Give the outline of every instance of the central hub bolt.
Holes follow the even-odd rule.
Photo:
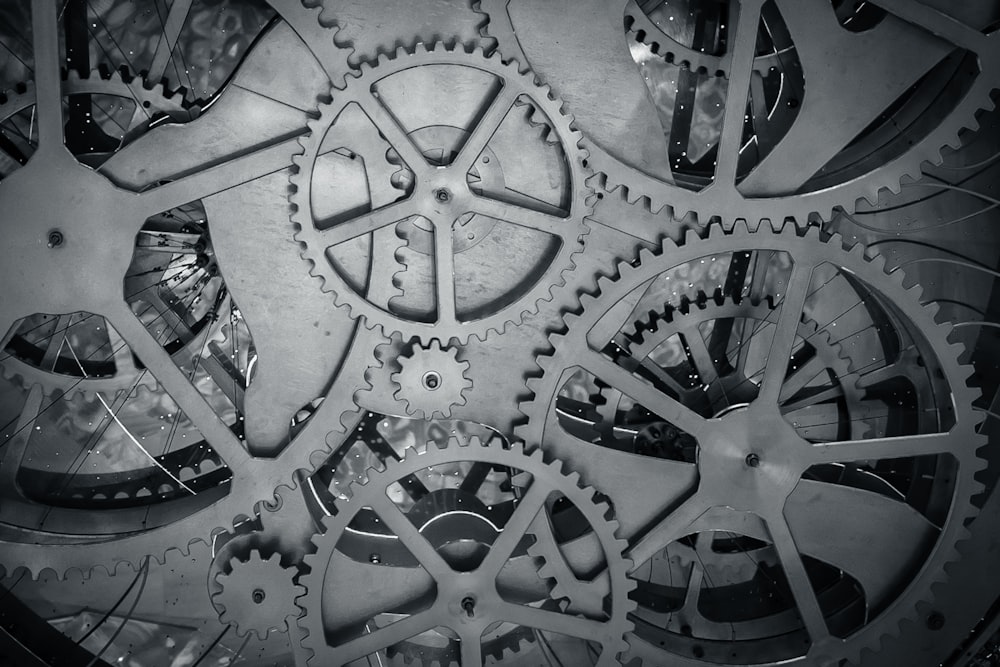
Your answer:
[[[471,597],[465,597],[461,602],[462,608],[470,618],[474,616],[475,600]]]
[[[251,595],[254,603],[260,604],[264,601],[265,597],[265,592],[261,589],[257,589],[253,590]]]
[[[422,383],[427,390],[433,391],[439,388],[442,383],[441,375],[435,371],[429,371],[422,377]]]
[[[443,188],[438,188],[434,193],[435,198],[438,202],[443,203],[448,203],[451,199],[451,193],[447,189]]]
[[[60,246],[64,241],[64,237],[61,231],[57,230],[53,230],[48,234],[47,247],[50,248],[54,248]]]
[[[745,461],[747,466],[754,468],[759,467],[761,461],[759,455],[755,453],[751,453],[747,455]]]

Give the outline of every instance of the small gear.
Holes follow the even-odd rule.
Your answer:
[[[430,444],[423,450],[409,449],[401,461],[387,460],[385,470],[369,470],[366,483],[353,484],[350,499],[336,503],[336,514],[323,519],[323,533],[313,538],[318,552],[304,558],[310,572],[300,580],[308,592],[298,601],[304,612],[298,623],[308,633],[303,643],[313,654],[308,664],[341,665],[423,635],[458,639],[460,664],[471,667],[483,664],[485,643],[497,629],[510,625],[555,632],[599,645],[596,665],[614,666],[627,646],[622,636],[628,631],[627,613],[635,604],[628,598],[632,585],[624,575],[629,563],[620,557],[621,542],[615,537],[616,523],[608,519],[609,506],[595,502],[595,490],[580,486],[578,475],[564,473],[560,462],[546,463],[539,451],[527,456],[519,444],[508,448],[496,438],[484,444],[474,437],[466,445],[453,438],[445,447]],[[523,547],[524,539],[540,521],[548,521],[548,498],[559,493],[596,537],[599,560],[608,573],[605,603],[594,615],[565,613],[543,601],[547,596],[533,568],[506,567]],[[462,493],[462,475],[480,480],[495,467],[509,477],[509,484],[491,487],[491,493],[501,493],[487,506],[474,495],[466,497],[467,510],[434,509],[443,497]],[[360,585],[367,599],[358,599],[349,590]],[[489,516],[489,520],[472,519],[473,514]],[[417,491],[424,484],[435,487]]]
[[[299,170],[292,176],[295,236],[303,246],[303,255],[338,305],[346,306],[370,328],[381,326],[387,335],[399,332],[405,338],[466,342],[471,335],[483,340],[490,331],[500,331],[551,298],[582,246],[588,227],[583,218],[590,213],[587,156],[577,145],[581,138],[548,89],[513,65],[477,50],[418,44],[412,53],[400,48],[393,56],[382,55],[376,64],[362,64],[360,75],[349,79],[345,90],[332,90],[333,101],[321,107],[320,118],[310,123],[311,132],[300,140],[304,153],[295,158]],[[395,253],[409,263],[403,272],[373,274],[374,253],[386,249],[371,236],[393,228],[413,246]],[[545,161],[525,160],[520,144],[537,138],[514,130],[522,126],[527,113],[532,124],[545,127]],[[450,105],[413,103],[413,96],[454,80],[466,81]],[[386,154],[402,167],[388,183],[368,183],[364,163]],[[403,295],[385,299],[394,283],[403,285]],[[530,176],[541,168],[546,176]]]
[[[472,381],[465,375],[470,363],[458,359],[458,348],[442,348],[440,341],[433,339],[426,347],[417,343],[409,354],[400,356],[397,360],[401,370],[390,377],[398,388],[394,396],[406,403],[409,415],[429,419],[437,417],[449,418],[453,406],[465,404],[464,391],[472,386]]]
[[[295,583],[297,572],[294,568],[281,566],[279,554],[272,554],[264,559],[258,550],[252,550],[244,561],[234,557],[229,563],[228,572],[216,574],[216,581],[223,589],[212,597],[213,605],[219,613],[221,622],[231,624],[238,635],[253,633],[261,640],[266,640],[270,632],[286,632],[288,616],[298,616],[299,610],[294,600],[305,592],[304,588]]]

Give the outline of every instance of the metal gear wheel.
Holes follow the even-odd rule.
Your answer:
[[[730,224],[737,220],[807,223],[816,216],[828,221],[835,210],[853,211],[860,199],[875,204],[884,189],[898,192],[902,182],[920,176],[922,163],[939,164],[946,147],[958,148],[965,129],[978,130],[977,113],[994,108],[991,93],[999,84],[1000,42],[986,15],[969,6],[940,9],[893,0],[863,10],[876,16],[855,21],[854,3],[780,0],[775,5],[755,0],[728,3],[736,16],[724,19],[727,34],[725,57],[718,64],[688,53],[678,59],[693,61],[713,74],[721,70],[728,75],[725,110],[715,149],[705,157],[705,173],[692,180],[671,161],[672,176],[654,177],[612,155],[614,147],[585,138],[591,166],[604,177],[607,190],[627,188],[631,202],[645,198],[654,212],[665,208],[679,219],[693,213],[704,225],[717,217]],[[498,39],[501,53],[525,62],[542,75],[566,86],[575,86],[569,72],[581,65],[579,57],[569,58],[518,21],[527,16],[524,0],[494,0],[482,3],[491,20],[485,31]],[[759,69],[758,55],[771,52],[780,64],[768,72],[780,77],[767,93],[768,84]],[[757,36],[770,30],[787,31],[788,41],[760,44]],[[582,93],[575,88],[558,91],[568,100]],[[823,150],[817,151],[813,136],[824,135]],[[677,128],[670,127],[671,143],[678,139]],[[907,139],[898,142],[901,127]],[[760,32],[762,18],[768,29]]]
[[[587,228],[583,218],[589,213],[586,154],[578,148],[579,136],[546,86],[539,85],[534,77],[477,50],[418,44],[412,53],[400,49],[392,56],[382,55],[375,65],[365,64],[344,90],[332,90],[333,101],[321,108],[321,118],[310,123],[310,134],[301,139],[304,153],[296,158],[298,173],[293,176],[296,237],[304,246],[303,254],[334,299],[368,324],[408,338],[468,341],[470,335],[482,339],[492,330],[500,331],[549,298],[582,245]],[[398,226],[412,245],[416,236],[433,234],[433,263],[418,252],[406,256],[411,265],[393,275],[369,274],[372,252],[395,252],[392,230]],[[508,132],[524,124],[523,115],[547,129],[548,157],[543,165],[524,163],[520,143],[535,138]],[[379,182],[369,169],[381,165],[386,154],[398,165],[388,182]],[[350,197],[339,190],[356,181],[368,185],[354,188]],[[403,295],[395,296],[391,285],[397,281],[404,285]],[[413,103],[414,95],[428,98],[427,106]],[[537,168],[547,169],[544,179],[531,176]]]
[[[411,352],[396,359],[401,369],[390,377],[399,389],[394,394],[396,398],[405,402],[410,415],[421,418],[450,417],[452,406],[465,404],[464,391],[473,385],[465,374],[469,367],[469,362],[458,360],[458,348],[442,348],[440,341],[434,339],[426,346],[415,344]]]
[[[299,610],[295,603],[296,598],[305,593],[305,589],[295,583],[297,572],[295,568],[281,566],[280,554],[272,554],[264,559],[255,548],[244,561],[235,557],[229,562],[226,570],[216,575],[216,581],[222,590],[212,596],[212,602],[219,614],[221,622],[231,624],[238,635],[253,633],[261,640],[266,640],[270,632],[286,632],[288,617],[298,615]]]
[[[964,522],[976,514],[971,500],[982,487],[975,477],[985,464],[976,451],[986,440],[976,432],[981,419],[971,408],[978,393],[967,385],[972,369],[959,363],[962,346],[949,342],[950,326],[935,322],[936,307],[920,305],[918,287],[905,287],[903,271],[884,272],[884,259],[818,230],[724,228],[714,224],[703,239],[691,232],[682,246],[666,241],[658,253],[643,250],[636,262],[621,264],[616,279],[602,278],[598,294],[582,296],[582,313],[566,315],[567,333],[552,335],[553,353],[539,358],[542,377],[528,383],[536,397],[521,407],[529,420],[517,433],[578,469],[607,493],[631,545],[627,553],[636,563],[631,576],[645,579],[636,594],[640,602],[630,654],[649,664],[740,664],[802,659],[818,663],[857,658],[863,648],[876,648],[945,577],[944,566],[958,557],[956,546],[965,536]],[[766,359],[749,402],[705,414],[686,405],[666,381],[616,361],[616,338],[653,304],[658,308],[692,283],[692,268],[720,261],[725,264],[749,254],[753,265],[730,282],[740,294],[759,281],[779,297],[772,333],[765,337]],[[865,335],[885,335],[874,360],[858,371],[872,411],[864,415],[873,435],[803,436],[775,408],[795,376],[795,339],[804,314],[824,324],[819,329],[837,332],[841,345],[865,345]],[[669,625],[688,602],[718,612],[736,595],[755,595],[750,589],[729,585],[705,595],[699,567],[671,593],[655,575],[655,562],[666,547],[705,531],[727,531],[755,547],[772,548],[781,569],[766,574],[782,584],[784,607],[759,609],[750,621],[722,616],[723,637]],[[559,394],[580,370],[617,389],[697,443],[693,461],[642,456],[598,446],[574,434],[559,421]],[[924,360],[919,377],[906,359],[912,352]],[[644,479],[658,493],[634,494]],[[821,390],[813,399],[820,407],[830,398]],[[847,587],[855,592],[832,602]],[[921,468],[928,484],[918,483]]]
[[[505,627],[520,626],[581,638],[600,646],[596,665],[617,664],[619,654],[627,648],[622,636],[630,629],[626,616],[633,605],[628,595],[632,585],[624,575],[629,563],[620,557],[615,521],[608,521],[609,507],[595,502],[595,490],[580,486],[578,476],[565,474],[559,462],[545,463],[540,451],[527,456],[519,444],[507,448],[495,438],[484,444],[475,438],[465,445],[453,438],[444,448],[429,444],[423,452],[411,448],[401,461],[387,461],[384,471],[369,470],[366,483],[352,485],[350,499],[336,503],[336,513],[323,519],[323,533],[313,538],[318,551],[304,558],[310,572],[300,580],[309,592],[298,602],[305,612],[298,621],[307,634],[302,643],[313,653],[308,664],[346,664],[424,633],[459,639],[459,662],[463,665],[483,665],[483,643]],[[529,561],[527,575],[507,566],[522,547],[527,533],[548,520],[547,500],[555,493],[572,506],[596,537],[598,558],[609,575],[604,607],[594,616],[566,614],[555,607],[534,605],[548,596]],[[459,480],[447,483],[457,470],[478,478],[494,469],[507,471],[510,483],[493,489],[503,494],[483,509],[500,525],[481,520],[469,521],[469,511],[427,512],[422,499],[436,499],[434,491],[414,503],[408,490],[431,479],[425,473],[443,471],[441,493],[461,491]],[[438,532],[445,523],[453,523],[457,530]],[[366,595],[358,597],[349,592],[359,585]],[[482,502],[469,498],[469,509]]]

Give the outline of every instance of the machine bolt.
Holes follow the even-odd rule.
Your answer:
[[[747,466],[753,468],[759,467],[760,463],[760,458],[758,454],[754,453],[747,454],[745,461]]]
[[[260,604],[264,601],[265,597],[265,592],[261,589],[253,589],[251,596],[254,603]]]
[[[467,614],[470,618],[474,616],[475,600],[471,597],[467,597],[462,600],[461,605],[463,609]]]
[[[57,230],[53,230],[49,232],[48,237],[47,248],[54,248],[60,246],[64,241],[64,237],[61,231]]]

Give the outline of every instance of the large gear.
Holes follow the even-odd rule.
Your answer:
[[[407,404],[409,414],[423,418],[450,417],[452,406],[466,403],[462,393],[473,384],[465,375],[470,363],[458,360],[456,348],[442,349],[440,342],[435,339],[427,346],[415,345],[411,353],[396,359],[401,369],[391,377],[398,387],[395,397]]]
[[[999,41],[982,15],[965,8],[943,10],[896,1],[879,3],[881,10],[864,9],[877,18],[850,25],[852,3],[778,1],[777,8],[756,0],[742,0],[735,21],[725,20],[728,37],[725,59],[716,63],[688,53],[676,59],[728,75],[725,119],[718,137],[718,156],[707,156],[709,177],[686,185],[684,172],[657,178],[613,155],[613,148],[585,138],[592,168],[603,175],[608,190],[627,188],[631,202],[647,197],[653,212],[666,208],[679,219],[693,212],[704,225],[717,216],[729,224],[739,219],[780,223],[791,218],[804,225],[816,215],[828,221],[835,210],[853,211],[861,199],[876,203],[884,190],[898,192],[902,181],[920,176],[923,163],[940,164],[944,149],[960,147],[963,130],[978,128],[977,112],[994,108],[991,93],[998,85]],[[511,17],[526,15],[521,0],[491,0],[482,3],[491,19],[485,31],[498,39],[503,55],[523,60],[546,76],[561,74],[580,63],[568,60]],[[786,78],[775,90],[784,97],[768,105],[759,82],[757,55],[770,46],[757,43],[762,10],[785,24],[791,43],[778,45],[775,72]],[[879,76],[858,77],[872,62],[880,63]],[[560,84],[576,86],[572,91],[556,91],[573,98],[582,83],[568,78]],[[810,138],[821,132],[826,153],[816,151]],[[769,146],[753,164],[757,142]],[[959,89],[959,95],[941,95],[942,89]],[[766,142],[753,139],[758,130],[767,136]],[[906,141],[894,142],[904,126]],[[680,139],[682,152],[689,138]]]
[[[964,522],[976,512],[971,500],[981,488],[975,476],[985,463],[976,454],[984,439],[975,433],[980,419],[969,409],[977,393],[966,384],[972,370],[959,364],[961,347],[948,341],[949,327],[934,322],[934,308],[920,305],[915,288],[904,288],[902,271],[885,274],[883,259],[868,255],[860,245],[847,250],[838,236],[821,236],[819,230],[797,231],[790,225],[780,232],[736,226],[730,233],[715,225],[704,240],[691,233],[681,247],[666,241],[658,254],[642,251],[637,264],[621,264],[617,279],[602,279],[599,296],[583,296],[583,313],[567,315],[568,333],[553,335],[554,353],[538,360],[544,375],[530,384],[536,398],[522,407],[530,419],[519,435],[581,470],[608,494],[632,543],[629,553],[638,565],[632,576],[648,573],[648,561],[677,539],[706,530],[729,531],[773,546],[792,591],[792,609],[798,608],[807,625],[795,631],[783,620],[746,630],[739,647],[657,627],[668,619],[653,605],[649,585],[643,584],[631,654],[652,665],[675,659],[680,664],[700,664],[700,658],[722,663],[800,658],[818,661],[858,658],[863,646],[876,646],[884,635],[898,632],[899,624],[945,575],[944,565],[957,558],[956,544],[965,536]],[[664,383],[643,380],[614,359],[614,338],[634,310],[642,310],[647,289],[672,277],[687,284],[683,267],[731,258],[742,253],[762,253],[771,259],[768,279],[789,289],[778,303],[778,317],[767,355],[783,361],[766,363],[750,403],[705,416],[683,404]],[[919,381],[945,400],[918,408],[936,417],[898,432],[873,415],[867,417],[877,429],[874,437],[836,436],[833,441],[798,434],[773,406],[794,374],[788,361],[804,306],[828,328],[846,326],[854,342],[867,317],[883,323],[885,307],[899,338],[914,344],[928,366]],[[693,462],[638,456],[592,445],[560,424],[557,395],[578,368],[616,388],[698,442]],[[836,563],[861,587],[871,617],[838,631],[807,580],[801,554]],[[890,540],[911,555],[878,560],[882,548],[860,543],[846,550],[831,537],[842,530]],[[877,368],[867,367],[859,382],[866,387],[910,371],[888,352]],[[908,460],[938,462],[929,469],[934,488],[917,492],[913,473],[894,476],[892,469],[906,470]],[[881,506],[898,515],[888,522],[844,510],[853,503]],[[662,493],[640,498],[630,491],[645,478]],[[898,567],[913,557],[921,563],[917,577]],[[862,473],[862,479],[838,478],[840,466]],[[771,447],[782,462],[767,470]],[[838,509],[817,510],[835,495]],[[805,454],[805,459],[786,472],[787,462]],[[894,588],[893,580],[905,582],[905,590]],[[702,586],[691,574],[693,591]],[[870,312],[857,314],[859,302]]]
[[[547,300],[580,249],[587,230],[583,217],[589,213],[586,154],[577,147],[580,137],[546,87],[483,51],[420,45],[411,54],[401,49],[391,57],[382,55],[375,66],[364,64],[359,77],[350,79],[345,90],[333,90],[333,101],[321,109],[321,118],[310,123],[310,134],[302,139],[304,154],[295,159],[300,170],[293,176],[296,234],[315,275],[324,279],[324,288],[367,324],[411,338],[467,341],[471,335],[483,339],[490,330],[500,331]],[[368,274],[367,264],[357,265],[357,255],[368,256],[369,235],[408,220],[424,230],[442,230],[434,236],[434,265],[408,269],[425,272],[424,299],[434,305],[410,302],[393,304],[383,295],[393,276]],[[520,187],[543,186],[539,194],[514,191],[510,175],[537,166],[520,163],[519,149],[508,147],[504,132],[508,118],[516,118],[522,99],[552,133],[559,175],[555,181],[525,181]],[[368,183],[370,193],[357,203],[338,199],[329,211],[323,205],[340,185],[329,178],[339,174],[344,184],[360,166],[352,163],[359,155],[377,157],[391,150],[407,169],[394,183]],[[450,108],[422,108],[415,117],[404,108],[415,94],[438,96],[427,91],[440,83],[451,86],[456,79],[464,82]],[[476,252],[459,254],[477,234],[492,233],[495,240],[521,249],[516,253],[497,257],[494,243],[472,245]],[[506,178],[499,193],[485,188],[492,161],[498,160]],[[467,270],[481,271],[500,260],[489,286],[463,276]],[[374,130],[388,138],[372,147],[362,140]],[[508,274],[512,284],[498,287],[495,277]],[[479,118],[485,101],[490,112]],[[535,266],[520,266],[526,257]],[[352,127],[348,135],[338,122]],[[363,129],[357,129],[359,108]],[[350,246],[338,254],[333,248]]]
[[[482,642],[505,623],[581,638],[599,645],[597,665],[613,665],[624,650],[631,585],[624,575],[629,565],[620,556],[615,523],[607,520],[608,507],[594,503],[595,490],[579,486],[578,476],[565,474],[558,463],[545,463],[540,452],[526,456],[519,444],[508,448],[495,439],[484,444],[475,439],[464,445],[454,439],[442,448],[430,444],[423,452],[411,448],[401,461],[387,463],[384,471],[369,471],[366,483],[353,485],[351,499],[337,503],[337,513],[323,520],[323,533],[314,539],[317,551],[304,559],[311,571],[300,580],[309,592],[300,602],[304,612],[299,621],[308,634],[303,641],[312,654],[309,664],[345,664],[432,630],[459,637],[461,665],[483,665]],[[518,582],[517,574],[504,568],[531,527],[547,520],[546,500],[557,492],[576,508],[599,541],[599,558],[608,570],[607,606],[596,616],[576,616],[529,604],[537,599],[538,589]],[[466,463],[510,470],[514,501],[509,516],[495,516],[502,526],[474,522],[454,535],[444,532],[439,544],[434,523],[465,522],[464,512],[433,516],[436,521],[425,523],[413,515],[422,504],[412,505],[405,491],[422,472],[441,466],[456,467]],[[338,605],[336,597],[359,583],[371,596],[352,609]],[[407,590],[384,586],[377,592],[364,583],[372,576],[385,582],[389,576],[407,581]],[[373,630],[371,624],[381,612],[393,612],[389,618],[401,619]],[[383,535],[381,548],[364,543],[369,531]],[[422,591],[432,593],[429,603],[421,604]],[[522,487],[530,476],[530,486]]]

